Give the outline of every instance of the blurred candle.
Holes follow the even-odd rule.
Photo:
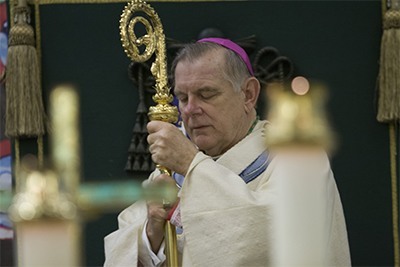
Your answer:
[[[277,84],[269,88],[269,109],[267,117],[271,123],[267,130],[265,141],[269,151],[275,160],[274,173],[277,177],[277,207],[273,222],[276,226],[276,238],[277,250],[273,262],[273,266],[302,266],[306,267],[315,266],[326,266],[327,254],[327,240],[330,233],[330,190],[334,186],[329,182],[334,180],[327,178],[331,175],[329,163],[325,150],[331,151],[333,143],[333,134],[325,117],[324,102],[324,89],[321,85],[311,88],[307,79],[303,77],[296,77],[290,85],[290,89]]]
[[[20,179],[25,182],[19,189],[10,208],[10,216],[16,224],[17,250],[17,266],[64,267],[80,266],[81,236],[81,228],[77,217],[76,198],[80,177],[79,137],[78,130],[78,96],[73,88],[64,86],[55,89],[50,96],[50,107],[51,123],[50,135],[51,141],[53,168],[44,170],[24,170],[25,179]]]

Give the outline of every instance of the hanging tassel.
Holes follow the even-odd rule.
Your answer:
[[[8,59],[6,73],[6,125],[5,134],[11,138],[44,136],[45,130],[45,115],[40,84],[39,64],[35,47],[34,30],[28,23],[30,22],[30,11],[25,0],[19,0],[18,6],[14,8],[15,12],[15,25],[10,29],[9,36],[9,40]]]
[[[379,71],[379,95],[377,121],[382,122],[394,122],[400,120],[400,0],[393,0],[390,8],[386,10],[383,16],[383,33],[381,43],[380,70]]]

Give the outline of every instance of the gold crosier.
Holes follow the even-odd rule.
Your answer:
[[[156,81],[155,85],[156,93],[152,99],[158,104],[149,108],[148,116],[151,121],[155,120],[173,123],[177,122],[178,118],[178,112],[177,107],[170,105],[174,97],[170,94],[170,88],[168,84],[165,37],[160,19],[152,7],[142,0],[134,0],[125,6],[120,21],[120,27],[121,41],[125,52],[132,61],[137,62],[146,62],[155,52],[155,59],[151,67],[151,72]],[[165,225],[165,236],[166,248],[167,266],[178,266],[177,246],[175,225],[174,227],[168,220]],[[146,34],[138,38],[135,33],[135,26],[142,24],[146,30]],[[157,168],[163,173],[171,175],[171,170],[157,164]],[[138,15],[144,13],[149,19]]]

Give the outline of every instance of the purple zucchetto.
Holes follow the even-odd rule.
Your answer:
[[[254,76],[254,72],[248,56],[244,49],[237,44],[230,40],[225,38],[204,38],[197,41],[198,42],[209,42],[218,44],[230,50],[235,52],[244,62],[246,65],[249,72],[252,76]]]

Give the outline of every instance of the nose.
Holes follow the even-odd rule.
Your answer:
[[[201,114],[202,110],[200,101],[195,97],[191,97],[189,96],[186,102],[186,103],[181,104],[183,108],[182,109],[182,113],[183,111],[186,116],[198,115],[196,114]]]

